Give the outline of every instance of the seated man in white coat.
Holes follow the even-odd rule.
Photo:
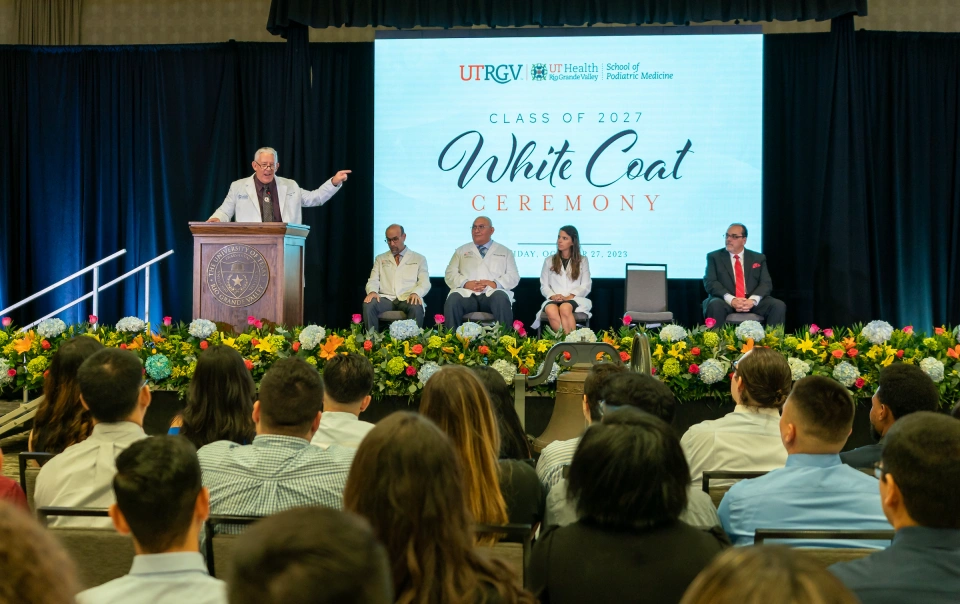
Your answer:
[[[418,326],[422,327],[425,308],[423,299],[431,287],[426,257],[411,250],[405,246],[405,231],[401,225],[393,224],[386,229],[386,242],[390,249],[376,257],[365,289],[367,293],[363,306],[363,317],[368,330],[379,331],[379,314],[393,310],[405,312],[407,319],[414,319]]]
[[[256,150],[252,164],[255,175],[232,182],[224,202],[206,222],[228,222],[235,218],[237,222],[282,222],[298,224],[302,223],[301,207],[321,206],[335,194],[351,172],[350,170],[341,170],[317,189],[313,191],[302,190],[295,181],[276,176],[276,171],[279,167],[278,153],[274,149],[267,147]]]
[[[472,242],[457,248],[445,272],[445,282],[451,290],[444,305],[444,313],[448,327],[455,329],[462,324],[464,315],[474,312],[487,312],[493,314],[496,321],[508,327],[513,324],[512,304],[514,299],[512,289],[519,284],[520,279],[513,251],[491,240],[495,230],[489,217],[481,216],[475,219],[472,226]]]

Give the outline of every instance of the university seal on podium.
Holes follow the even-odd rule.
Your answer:
[[[232,244],[223,247],[215,254],[206,267],[206,283],[215,299],[225,305],[236,308],[250,306],[262,297],[269,283],[269,272],[265,258],[256,248],[242,244]]]

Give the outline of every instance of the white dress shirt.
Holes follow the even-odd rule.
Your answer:
[[[734,411],[719,419],[705,421],[690,427],[680,441],[690,467],[691,479],[695,486],[699,485],[704,471],[768,471],[783,467],[787,458],[787,453],[781,441],[779,427],[779,410],[771,408],[760,408],[737,405]],[[718,486],[727,486],[737,481],[710,481]]]
[[[412,294],[416,294],[423,300],[430,289],[429,272],[426,257],[406,247],[400,252],[401,258],[399,265],[395,262],[394,255],[389,250],[375,257],[372,270],[365,287],[366,293],[377,293],[383,298],[391,300],[399,299],[406,302]]]
[[[142,427],[132,422],[125,421],[113,423],[99,423],[95,425],[91,434],[87,439],[69,447],[46,463],[38,474],[35,493],[35,507],[51,507],[108,508],[115,500],[112,483],[116,470],[115,459],[124,450],[136,441],[147,438]],[[112,521],[108,518],[66,517],[51,516],[49,526],[113,528]]]
[[[519,285],[520,279],[514,255],[510,249],[498,243],[492,241],[483,246],[488,249],[482,257],[478,248],[473,242],[460,246],[454,253],[445,271],[445,282],[450,289],[450,294],[457,293],[466,298],[477,293],[462,287],[467,281],[488,280],[496,282],[499,288],[486,287],[481,295],[489,296],[498,291],[504,291],[512,303],[514,299],[512,289]]]
[[[77,604],[228,604],[225,582],[209,575],[201,554],[196,552],[178,552],[141,555],[135,556],[129,574],[77,594],[76,598]]]
[[[570,464],[582,437],[574,437],[576,438],[560,441],[554,441],[548,444],[542,451],[536,467],[538,477],[545,488],[550,489],[562,478],[563,466]]]
[[[746,288],[746,271],[747,269],[744,265],[744,251],[737,254],[730,253],[731,268],[736,279],[736,264],[737,260],[734,256],[738,256],[741,263],[741,267],[744,272],[744,285]],[[730,305],[735,296],[732,294],[726,293],[723,298],[726,303]],[[762,296],[756,295],[751,295],[748,299],[755,301],[755,306],[762,300]]]
[[[302,208],[322,205],[340,190],[340,185],[333,185],[329,179],[317,189],[312,191],[302,190],[294,180],[275,176],[282,219],[285,223],[302,224]],[[224,201],[211,217],[217,218],[222,222],[228,222],[235,217],[237,222],[262,222],[260,204],[253,181],[254,175],[232,182]]]
[[[323,411],[319,427],[310,443],[324,449],[334,444],[354,449],[358,448],[360,443],[370,430],[374,429],[374,424],[359,420],[358,416],[348,412]]]
[[[586,296],[590,293],[592,285],[588,260],[585,256],[581,258],[580,267],[580,272],[576,281],[571,277],[572,267],[569,262],[566,267],[561,266],[561,273],[556,273],[552,270],[553,255],[545,259],[541,272],[540,281],[540,290],[545,299],[531,327],[538,328],[540,323],[539,315],[546,307],[552,295],[574,295],[573,302],[578,303],[575,312],[584,313],[591,317],[592,302]]]

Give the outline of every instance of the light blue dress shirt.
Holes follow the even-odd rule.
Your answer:
[[[79,593],[76,598],[77,604],[182,604],[188,602],[192,604],[227,604],[226,583],[212,577],[208,573],[201,554],[194,552],[178,552],[135,556],[130,572],[125,576]]]
[[[883,513],[876,479],[843,463],[837,454],[794,454],[788,456],[785,467],[770,472],[765,476],[740,482],[732,486],[724,497],[718,510],[722,525],[734,545],[752,545],[756,529],[813,530],[893,530]],[[889,545],[889,541],[817,540],[802,540],[790,544],[805,547],[837,547],[882,549]]]

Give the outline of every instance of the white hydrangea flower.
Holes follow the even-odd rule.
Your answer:
[[[672,343],[680,341],[686,338],[688,333],[681,325],[669,324],[662,327],[659,335],[661,340]]]
[[[794,381],[800,380],[808,375],[811,369],[810,363],[794,357],[790,357],[787,359],[791,372],[793,382]]]
[[[593,343],[597,342],[597,337],[594,331],[586,327],[577,329],[569,333],[565,339],[565,342],[584,342]]]
[[[559,374],[560,368],[557,363],[553,363],[548,377],[545,383],[550,383],[555,382]],[[539,375],[543,371],[544,363],[541,363],[538,367],[535,375]]]
[[[473,322],[466,322],[457,328],[456,334],[462,338],[467,339],[473,339],[479,337],[483,334],[483,327],[477,323]]]
[[[145,323],[141,319],[131,316],[120,319],[115,327],[119,331],[132,333],[141,332],[145,329]]]
[[[751,320],[747,320],[738,325],[735,331],[735,335],[742,341],[746,341],[751,338],[755,342],[759,342],[765,338],[765,332],[763,327],[759,322]]]
[[[214,322],[204,319],[194,319],[188,327],[188,333],[194,337],[202,340],[211,336],[216,330],[216,325]]]
[[[699,365],[699,378],[706,384],[713,384],[722,380],[726,374],[726,372],[722,364],[715,359],[708,359]]]
[[[307,325],[301,332],[298,338],[303,348],[307,350],[313,350],[317,346],[325,339],[326,333],[325,328],[315,325]]]
[[[428,361],[422,365],[417,375],[421,385],[424,385],[429,379],[434,374],[441,369],[440,365],[433,361]]]
[[[61,335],[66,329],[66,325],[60,318],[51,318],[43,321],[37,326],[37,334],[43,338],[51,338]]]
[[[940,361],[933,357],[927,357],[920,361],[919,366],[936,384],[942,381],[944,377],[944,364]]]
[[[8,375],[11,368],[9,362],[5,359],[0,358],[0,385],[4,385],[9,383],[14,380],[14,376]]]
[[[391,337],[397,340],[406,340],[420,335],[421,329],[413,319],[403,319],[405,320],[394,321],[389,328],[389,333]]]
[[[850,387],[854,385],[856,381],[860,376],[859,370],[852,364],[846,361],[842,361],[833,369],[833,378],[846,387]]]
[[[861,334],[871,343],[875,345],[882,344],[889,340],[893,333],[894,329],[890,324],[884,321],[874,320],[863,327]]]
[[[490,366],[500,374],[508,385],[512,385],[512,384],[517,373],[516,367],[511,363],[503,359],[498,359]]]

